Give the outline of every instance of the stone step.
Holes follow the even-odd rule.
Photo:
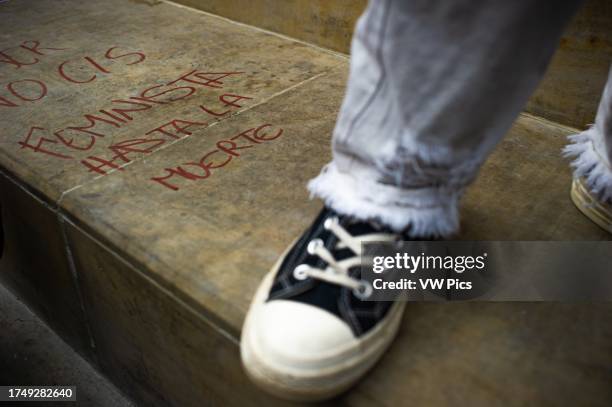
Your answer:
[[[560,45],[544,79],[526,107],[527,112],[573,127],[582,128],[592,123],[612,59],[612,3],[607,0],[588,0],[563,34]],[[280,1],[252,0],[247,3],[218,0],[175,0],[182,4],[254,26],[273,31],[343,53],[349,54],[351,36],[356,20],[367,5],[367,0],[286,0]]]
[[[0,263],[0,277],[73,346],[130,396],[144,405],[288,405],[252,387],[239,366],[238,344],[241,324],[257,284],[289,242],[307,226],[321,204],[309,200],[303,185],[329,160],[330,135],[343,93],[348,65],[347,57],[170,3],[112,0],[101,3],[76,1],[26,0],[0,3],[0,20],[8,22],[0,46],[13,59],[0,63],[0,170],[0,200],[7,247]],[[416,405],[446,406],[457,405],[609,405],[612,326],[608,322],[612,307],[608,304],[464,303],[460,304],[411,304],[397,341],[378,367],[335,405],[397,405],[409,400]],[[569,199],[570,171],[558,153],[571,129],[524,113],[489,160],[463,202],[463,239],[596,240],[610,238],[574,209]]]

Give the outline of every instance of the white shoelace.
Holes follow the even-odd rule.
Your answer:
[[[376,241],[385,242],[397,240],[395,236],[391,234],[376,233],[359,236],[352,236],[345,228],[341,226],[337,217],[330,217],[324,221],[324,228],[334,234],[339,239],[335,249],[349,248],[356,255],[340,261],[337,261],[331,252],[325,247],[324,242],[320,239],[315,239],[309,242],[307,249],[309,254],[317,256],[329,264],[326,269],[317,268],[307,264],[300,264],[294,270],[293,274],[296,279],[301,280],[308,278],[312,278],[352,289],[354,295],[358,298],[363,300],[369,298],[373,290],[371,284],[367,281],[354,278],[349,275],[349,269],[354,266],[361,265],[362,249],[362,243],[367,241],[374,242]]]

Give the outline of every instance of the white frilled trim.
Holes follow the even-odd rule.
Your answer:
[[[326,205],[342,214],[349,215],[362,220],[377,219],[398,232],[407,230],[408,235],[412,237],[449,236],[457,232],[459,225],[458,205],[459,193],[448,189],[434,188],[404,189],[375,182],[377,175],[374,171],[362,168],[350,173],[340,172],[333,162],[324,167],[320,175],[310,181],[308,187],[311,195],[322,199]]]
[[[571,143],[564,148],[563,152],[564,156],[576,158],[571,164],[574,169],[574,176],[585,178],[590,189],[597,197],[603,201],[612,201],[612,172],[606,160],[596,151],[595,142],[598,136],[596,127],[593,126],[588,129],[578,134],[572,135],[568,137]]]

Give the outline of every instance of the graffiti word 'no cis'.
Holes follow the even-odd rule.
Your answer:
[[[111,74],[111,69],[105,62],[116,60],[121,60],[127,65],[133,65],[144,61],[146,57],[144,53],[136,51],[132,52],[121,51],[117,45],[109,48],[101,55],[95,57],[91,56],[85,56],[79,59],[66,60],[57,65],[56,72],[59,78],[64,81],[75,84],[84,84],[92,82],[97,79],[99,74]],[[3,86],[3,92],[0,96],[0,107],[14,108],[25,102],[35,102],[41,100],[47,95],[48,89],[46,83],[39,79],[26,78],[12,81]],[[66,50],[66,48],[42,47],[39,41],[24,41],[20,46],[0,50],[0,67],[9,66],[18,69],[39,63],[42,58],[50,53]]]
[[[165,173],[164,176],[152,177],[151,180],[171,190],[176,191],[181,188],[169,181],[174,178],[192,181],[200,180],[208,178],[214,170],[222,168],[241,155],[240,150],[251,148],[259,144],[274,140],[281,136],[283,132],[282,128],[275,132],[269,132],[270,124],[264,124],[256,128],[251,128],[236,135],[228,139],[223,139],[216,142],[215,148],[205,153],[199,160],[183,163],[176,167],[164,169]]]

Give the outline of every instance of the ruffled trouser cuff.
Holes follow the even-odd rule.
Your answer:
[[[442,187],[407,189],[376,182],[378,174],[371,168],[365,165],[353,164],[350,173],[340,171],[332,161],[322,169],[320,174],[309,182],[308,188],[312,195],[323,200],[327,206],[341,213],[363,220],[375,219],[389,226],[397,232],[403,232],[412,237],[445,237],[453,234],[459,229],[459,217],[458,210],[459,192]]]

